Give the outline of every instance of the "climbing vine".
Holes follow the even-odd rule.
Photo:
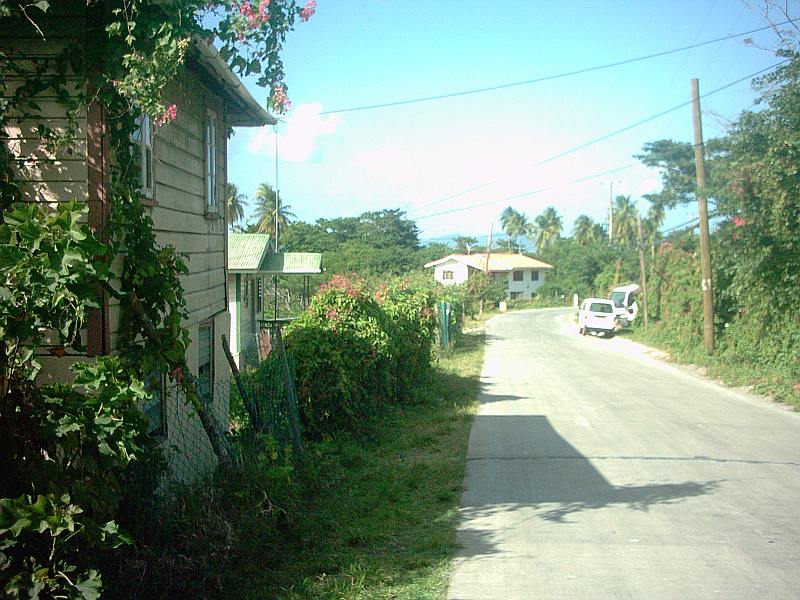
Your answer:
[[[238,75],[258,74],[258,84],[270,88],[269,107],[280,114],[290,106],[280,55],[286,36],[297,20],[307,21],[317,9],[313,0],[300,7],[294,0],[209,0],[25,1],[0,0],[0,25],[26,31],[47,45],[51,15],[85,9],[87,28],[57,52],[27,56],[2,43],[0,55],[0,133],[23,127],[39,140],[31,156],[9,136],[0,145],[0,467],[5,475],[0,487],[0,593],[14,597],[97,597],[101,589],[100,575],[90,562],[95,548],[114,548],[130,542],[112,520],[122,493],[126,465],[153,450],[138,406],[148,395],[141,381],[148,372],[169,373],[204,417],[186,367],[188,333],[182,324],[187,316],[180,277],[189,271],[177,249],[158,245],[138,181],[139,156],[131,149],[139,115],[148,115],[156,126],[168,127],[182,108],[165,102],[164,87],[178,75],[192,43],[213,43]],[[111,152],[111,218],[105,229],[91,231],[82,221],[87,209],[78,202],[61,202],[56,209],[25,202],[26,161],[35,155],[58,159],[81,151],[78,135],[90,107],[100,105],[104,111]],[[37,352],[56,356],[85,353],[80,333],[90,309],[97,306],[101,291],[118,299],[121,309],[118,355],[75,366],[72,386],[34,384],[41,368]],[[57,127],[52,123],[42,96],[60,107]]]

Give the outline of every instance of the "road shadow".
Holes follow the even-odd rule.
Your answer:
[[[468,470],[461,506],[461,527],[459,531],[460,556],[468,557],[495,553],[497,533],[493,516],[500,513],[507,514],[527,507],[526,516],[555,524],[569,523],[576,514],[613,506],[636,511],[648,511],[652,506],[678,503],[694,497],[710,494],[720,485],[721,481],[687,481],[656,483],[645,485],[612,485],[593,464],[553,428],[547,417],[538,415],[500,416],[480,415],[475,418],[472,432]]]

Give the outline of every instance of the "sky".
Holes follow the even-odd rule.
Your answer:
[[[367,110],[344,110],[530,80],[649,55],[767,26],[759,10],[763,0],[634,0],[628,1],[458,0],[318,0],[316,15],[289,34],[283,54],[287,88],[293,107],[279,122],[277,172],[281,199],[301,221],[358,215],[366,211],[399,208],[416,221],[422,241],[437,241],[455,235],[486,236],[493,222],[497,234],[500,214],[507,205],[533,219],[550,205],[558,210],[569,236],[574,221],[581,213],[607,223],[609,193],[630,195],[645,215],[649,203],[641,196],[660,190],[660,175],[632,158],[647,142],[666,138],[692,142],[691,106],[685,106],[659,118],[560,157],[565,152],[689,101],[691,78],[699,78],[701,96],[743,78],[740,83],[701,99],[705,140],[722,135],[731,121],[757,99],[748,76],[776,64],[774,33],[764,31],[664,56],[581,74],[486,92]],[[276,184],[276,134],[272,127],[237,130],[229,145],[229,179],[250,199],[259,183]],[[697,214],[693,206],[669,212],[664,228],[677,226]],[[249,91],[264,104],[269,93],[245,79]],[[800,16],[800,1],[790,0],[792,16]]]

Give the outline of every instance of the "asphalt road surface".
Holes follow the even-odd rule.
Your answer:
[[[480,410],[471,434],[458,537],[460,545],[447,597],[454,600],[638,598],[655,599],[799,599],[800,587],[800,415],[768,401],[728,389],[652,358],[643,348],[619,336],[612,339],[579,336],[570,310],[516,311],[489,321]]]

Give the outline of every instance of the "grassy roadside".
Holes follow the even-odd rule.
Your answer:
[[[702,347],[702,340],[674,340],[666,333],[661,331],[658,326],[651,326],[647,331],[639,324],[630,331],[629,338],[635,341],[668,352],[671,359],[679,363],[700,367],[706,375],[719,380],[732,387],[741,387],[758,394],[769,396],[779,402],[793,406],[795,410],[800,411],[800,391],[795,388],[797,383],[785,367],[778,366],[747,364],[738,361],[733,362],[724,355],[719,353],[709,356]]]
[[[484,334],[479,332],[463,335],[458,346],[441,358],[434,371],[433,382],[421,393],[425,398],[420,403],[372,426],[368,439],[343,438],[313,447],[311,464],[299,467],[298,478],[305,482],[304,500],[284,538],[275,550],[275,562],[265,571],[256,570],[239,585],[237,597],[309,599],[391,598],[430,599],[445,597],[452,556],[455,548],[455,533],[468,437],[477,402],[479,376],[483,358]]]

